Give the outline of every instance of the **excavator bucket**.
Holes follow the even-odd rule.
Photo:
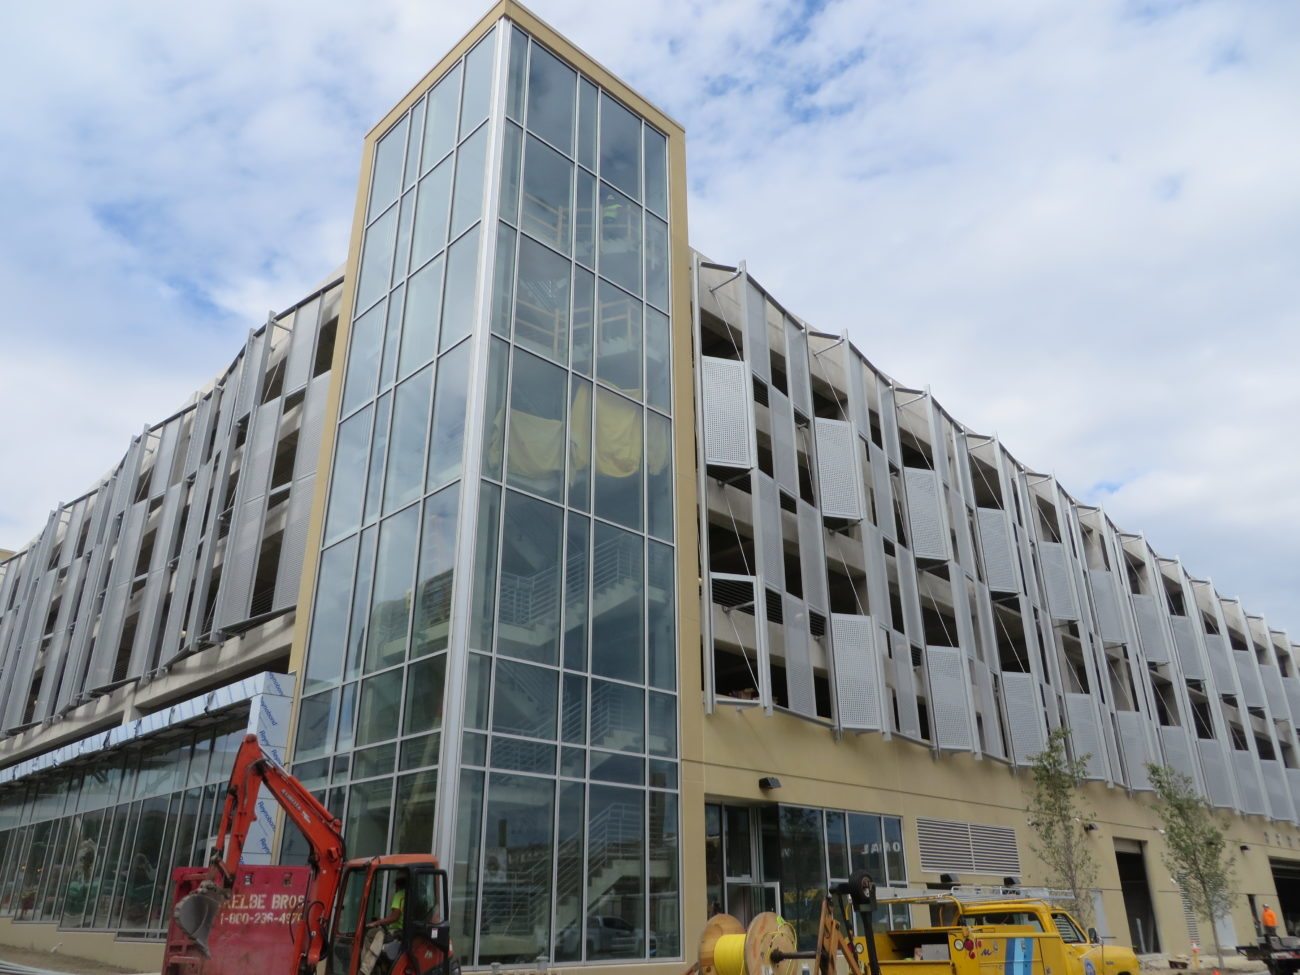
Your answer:
[[[193,942],[205,958],[211,958],[208,939],[214,923],[226,898],[226,892],[212,882],[205,882],[178,902],[173,909],[173,917],[178,926]]]

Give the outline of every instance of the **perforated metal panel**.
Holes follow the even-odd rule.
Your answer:
[[[1136,790],[1150,790],[1151,786],[1146,766],[1152,759],[1147,732],[1149,724],[1144,715],[1136,711],[1118,711],[1115,716],[1119,732],[1125,775],[1129,787]]]
[[[1033,674],[1004,672],[1001,675],[1003,701],[1007,717],[1009,738],[1015,763],[1019,765],[1029,765],[1035,755],[1041,752],[1046,742],[1046,728],[1038,683]]]
[[[942,560],[949,559],[948,534],[941,510],[939,481],[934,471],[914,468],[904,468],[903,473],[911,533],[910,538],[912,551],[917,557]]]
[[[896,631],[890,631],[889,638],[892,651],[892,667],[893,684],[897,703],[899,728],[901,733],[919,739],[921,735],[919,712],[916,689],[916,676],[913,664],[911,647],[904,636]]]
[[[889,627],[893,625],[891,604],[882,538],[879,530],[868,521],[861,524],[868,598],[868,611],[875,616],[882,626]]]
[[[851,425],[846,421],[817,418],[815,424],[818,482],[823,517],[856,521],[861,519],[862,513],[859,497],[862,479],[858,464],[857,438]]]
[[[1285,768],[1280,761],[1261,759],[1259,763],[1271,817],[1276,820],[1291,821],[1296,817],[1285,772]]]
[[[711,465],[747,469],[753,466],[751,427],[751,392],[748,370],[744,362],[701,356],[702,381],[704,400],[702,415],[706,460]]]
[[[973,750],[972,716],[968,702],[968,677],[966,660],[960,648],[927,647],[926,655],[929,675],[930,695],[930,714],[934,728],[936,743],[941,749]]]
[[[213,622],[214,628],[221,629],[248,618],[252,589],[253,577],[260,548],[262,521],[265,509],[264,496],[247,501],[236,513],[235,522],[228,537]]]
[[[215,394],[211,394],[199,401],[194,411],[194,418],[189,434],[183,467],[183,473],[188,476],[197,472],[201,462],[203,452],[211,432],[211,424],[213,420],[213,402]]]
[[[829,605],[827,573],[822,522],[815,507],[801,500],[797,504],[797,514],[801,571],[804,596],[810,607],[826,615]]]
[[[832,614],[831,629],[838,715],[841,727],[854,730],[882,730],[882,700],[879,676],[880,670],[876,640],[877,626],[872,617],[841,614]]]
[[[1260,815],[1268,815],[1265,798],[1254,756],[1250,752],[1233,750],[1231,765],[1242,812]]]
[[[1078,693],[1066,693],[1064,697],[1066,721],[1070,730],[1070,746],[1074,755],[1081,758],[1086,755],[1087,776],[1091,779],[1106,779],[1105,745],[1098,726],[1095,706],[1091,695]]]
[[[1197,638],[1195,622],[1190,618],[1182,616],[1171,616],[1170,621],[1176,650],[1184,677],[1195,680],[1204,680],[1207,675],[1207,667]]]
[[[1196,744],[1208,797],[1212,805],[1221,808],[1232,808],[1234,804],[1234,792],[1225,748],[1220,741],[1212,739],[1197,739]]]
[[[799,482],[798,463],[795,442],[795,429],[793,408],[789,398],[774,388],[769,391],[769,408],[770,412],[774,479],[792,497],[799,497]]]
[[[1002,759],[1006,758],[1001,731],[1001,717],[994,692],[992,674],[988,666],[980,661],[975,661],[973,665],[977,708],[983,731],[982,737],[977,737],[977,743],[983,753]],[[981,726],[978,722],[975,730],[979,732]]]
[[[1222,694],[1235,693],[1236,676],[1229,645],[1221,634],[1207,634],[1204,637],[1210,673],[1218,692]]]
[[[308,526],[313,498],[315,479],[314,474],[294,483],[288,505],[272,608],[278,610],[296,605],[304,562]]]
[[[1286,769],[1285,774],[1293,804],[1296,809],[1300,811],[1300,769]]]
[[[1078,608],[1067,565],[1067,553],[1062,543],[1052,542],[1041,542],[1037,545],[1043,575],[1049,612],[1054,619],[1063,620],[1079,620]]]
[[[805,332],[788,317],[785,322],[786,328],[788,374],[787,378],[792,404],[806,417],[812,417],[813,413],[812,407],[807,338]]]
[[[329,374],[325,373],[311,381],[304,396],[297,449],[292,477],[297,481],[316,473],[318,465],[326,404],[329,386]]]
[[[744,331],[747,357],[753,373],[765,381],[769,383],[771,374],[765,297],[746,277],[745,282]]]
[[[1114,577],[1108,570],[1088,570],[1089,586],[1096,610],[1102,638],[1106,643],[1123,643],[1128,639],[1121,615],[1117,589]]]
[[[1273,717],[1277,719],[1289,719],[1289,707],[1281,680],[1280,670],[1276,665],[1262,663],[1258,665],[1259,674],[1264,690],[1269,709]]]
[[[901,448],[899,440],[895,395],[892,387],[888,386],[882,378],[879,389],[880,401],[880,417],[882,437],[885,452],[894,465],[901,466]]]
[[[1131,598],[1143,653],[1147,661],[1153,663],[1169,663],[1169,648],[1162,624],[1163,611],[1154,596],[1145,594],[1132,594]]]
[[[759,469],[752,472],[755,540],[755,553],[759,575],[765,584],[781,590],[785,588],[784,556],[780,517],[781,511],[776,483]]]
[[[1300,677],[1283,677],[1282,681],[1289,706],[1289,712],[1293,723],[1300,725]]]
[[[899,546],[896,550],[897,571],[900,600],[902,604],[905,632],[910,641],[919,645],[924,642],[924,628],[920,604],[915,560],[910,551]]]
[[[897,536],[895,524],[892,483],[886,454],[873,443],[868,447],[876,523],[884,534],[892,540],[896,540]]]
[[[816,715],[816,705],[809,645],[810,637],[807,605],[803,601],[787,593],[783,595],[783,605],[786,663],[786,680],[789,708],[795,712],[811,717]]]
[[[1256,667],[1255,655],[1250,651],[1233,650],[1233,657],[1237,673],[1241,684],[1244,701],[1248,707],[1265,707],[1266,701],[1263,689]]]
[[[137,624],[130,667],[130,672],[142,674],[153,668],[157,661],[153,659],[153,651],[162,625],[161,608],[170,572],[167,568],[168,556],[175,548],[183,497],[186,490],[184,483],[177,483],[166,490],[154,539],[154,545],[148,569],[148,576]]]
[[[279,428],[280,400],[275,400],[258,408],[254,415],[246,444],[237,490],[242,503],[264,495],[268,488],[271,465],[275,455]]]
[[[1169,726],[1163,726],[1158,729],[1164,764],[1189,777],[1195,782],[1197,782],[1196,763],[1187,729]]]
[[[294,314],[291,343],[286,359],[283,390],[287,393],[296,391],[308,382],[314,358],[313,354],[316,341],[320,299],[317,298],[299,308]]]
[[[266,333],[251,335],[246,347],[237,398],[235,402],[233,418],[238,419],[248,414],[257,401],[261,386],[266,350]]]
[[[978,649],[973,626],[966,578],[960,566],[954,562],[949,562],[948,570],[953,609],[956,622],[958,642],[962,650],[971,658],[976,658]]]
[[[981,551],[987,584],[991,590],[999,592],[1019,592],[1019,578],[1012,541],[1010,521],[1005,512],[999,509],[979,508],[976,512]]]

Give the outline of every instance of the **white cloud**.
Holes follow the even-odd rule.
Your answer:
[[[870,358],[905,383],[930,385],[946,407],[1085,499],[1102,501],[1115,519],[1300,637],[1300,454],[1294,449],[1300,357],[1300,129],[1299,7],[1266,2],[902,4],[668,0],[661,4],[536,0],[537,12],[687,125],[691,171],[691,240],[717,260],[747,259],[752,272],[798,313],[826,331],[846,328]],[[51,503],[82,490],[120,455],[128,436],[210,376],[267,309],[288,303],[343,259],[362,134],[464,31],[479,11],[456,4],[389,3],[366,4],[33,7],[6,9],[0,39],[0,78],[13,93],[0,114],[1,287],[9,299],[0,326],[8,376],[60,369],[77,381],[55,384],[64,413],[0,427],[0,541],[20,542],[38,529]],[[108,413],[96,406],[122,362],[142,381]],[[3,416],[19,416],[29,386],[0,383]]]

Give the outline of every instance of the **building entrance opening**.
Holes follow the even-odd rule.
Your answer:
[[[1300,860],[1287,860],[1270,858],[1270,864],[1278,900],[1273,904],[1279,920],[1279,934],[1296,935],[1300,930]]]
[[[1140,955],[1159,952],[1160,948],[1155,915],[1145,863],[1143,842],[1115,839],[1116,858],[1122,893],[1133,946]]]

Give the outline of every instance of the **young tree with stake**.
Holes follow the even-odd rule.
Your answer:
[[[1068,729],[1062,728],[1051,733],[1044,749],[1034,757],[1031,768],[1033,781],[1026,813],[1034,838],[1030,847],[1047,869],[1047,885],[1070,891],[1072,913],[1088,928],[1094,921],[1091,895],[1096,883],[1097,870],[1088,839],[1087,827],[1092,821],[1091,812],[1083,798],[1080,787],[1085,778],[1087,754],[1070,760],[1067,750]]]
[[[1166,766],[1148,764],[1147,769],[1156,797],[1156,810],[1163,825],[1165,848],[1163,860],[1196,915],[1210,923],[1219,969],[1223,968],[1223,956],[1216,923],[1231,912],[1234,858],[1229,850],[1225,828],[1208,803],[1197,791],[1194,781],[1185,774]]]

